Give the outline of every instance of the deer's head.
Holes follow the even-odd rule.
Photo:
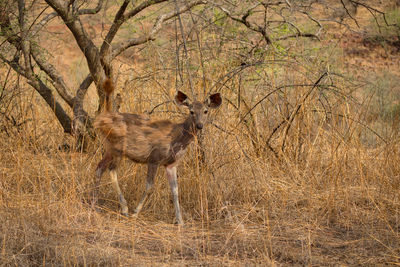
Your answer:
[[[179,90],[175,98],[175,102],[179,105],[187,106],[190,111],[190,116],[195,127],[199,130],[201,130],[206,122],[208,117],[208,113],[209,109],[215,109],[219,107],[222,103],[222,99],[219,92],[211,95],[203,102],[195,101],[191,102],[187,96],[187,95],[180,91]]]

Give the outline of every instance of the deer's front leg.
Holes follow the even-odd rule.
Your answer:
[[[111,179],[118,196],[118,197],[122,212],[121,211],[122,215],[123,215],[127,217],[128,215],[128,209],[127,202],[124,197],[120,188],[119,185],[117,177],[117,173],[115,169],[111,169],[110,172]]]
[[[183,221],[182,217],[179,203],[178,190],[177,177],[176,170],[176,166],[167,166],[166,169],[167,177],[171,190],[173,198],[174,205],[176,218],[177,222],[179,225],[183,225]]]

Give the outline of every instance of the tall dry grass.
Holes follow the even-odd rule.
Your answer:
[[[93,142],[85,153],[63,151],[58,148],[64,141],[73,145],[73,140],[63,135],[48,108],[40,106],[41,101],[22,81],[14,80],[26,90],[14,98],[15,114],[25,114],[20,120],[31,119],[18,130],[4,123],[9,129],[0,133],[0,266],[73,265],[131,266],[136,265],[271,265],[313,265],[318,266],[341,265],[400,265],[400,166],[398,129],[395,122],[382,120],[377,113],[375,95],[334,73],[346,74],[345,65],[337,50],[330,50],[325,54],[316,55],[334,63],[334,70],[305,98],[324,67],[306,57],[299,63],[289,59],[283,64],[271,60],[268,64],[248,68],[227,82],[220,89],[224,99],[223,106],[211,114],[212,122],[204,129],[201,140],[195,140],[178,168],[180,201],[185,223],[184,227],[175,226],[173,205],[163,169],[159,169],[154,191],[138,218],[124,218],[119,215],[118,201],[107,174],[102,179],[98,206],[94,210],[89,203],[96,165],[101,158],[102,150],[98,141]],[[123,96],[122,111],[142,113],[161,103],[171,100],[175,92],[174,51],[150,45],[140,53],[144,60],[131,68],[128,56],[118,62],[118,90]],[[120,185],[132,211],[143,192],[146,167],[124,160],[118,170]],[[195,92],[200,99],[204,96],[203,87],[209,88],[236,63],[227,51],[220,61],[205,61],[206,79],[199,72],[193,76]],[[155,110],[151,117],[179,120],[186,111],[168,103]],[[97,106],[95,94],[93,89],[88,95],[85,108],[93,114]],[[297,50],[308,54],[309,43],[298,41]],[[280,86],[284,86],[256,106],[258,101]],[[294,113],[294,121],[290,124],[284,122]],[[266,141],[281,121],[283,125]],[[191,94],[186,84],[178,87]],[[201,160],[199,147],[203,148],[205,157]],[[192,57],[193,63],[199,65],[200,58]],[[204,58],[216,58],[212,51]]]
[[[244,265],[253,264],[284,265],[359,265],[396,264],[400,263],[399,224],[400,192],[398,139],[397,134],[386,143],[377,142],[372,146],[363,140],[363,133],[369,130],[350,119],[362,113],[344,101],[336,105],[335,112],[344,116],[331,116],[328,121],[321,112],[315,112],[318,102],[318,97],[311,97],[304,102],[285,139],[285,150],[276,156],[261,144],[271,131],[268,127],[279,119],[273,104],[266,104],[241,123],[240,113],[226,100],[235,101],[235,91],[223,90],[225,101],[221,109],[212,114],[213,122],[204,131],[202,145],[205,150],[205,162],[199,160],[197,140],[178,168],[180,199],[186,226],[182,228],[173,225],[173,207],[168,186],[162,168],[158,173],[154,192],[139,217],[127,219],[120,217],[117,199],[106,174],[102,180],[98,210],[92,209],[88,201],[93,182],[94,170],[101,157],[101,148],[96,142],[87,153],[64,152],[57,149],[63,137],[53,134],[57,130],[40,108],[34,111],[38,125],[28,124],[25,129],[11,138],[3,134],[1,140],[0,221],[1,261],[3,266],[62,265]],[[152,90],[150,85],[142,84],[146,90],[136,90],[137,83],[133,82],[121,92],[125,95],[123,110],[144,111],[172,96],[174,89],[162,94]],[[132,211],[144,189],[145,166],[132,164],[126,159],[119,170],[120,183]],[[167,117],[180,118],[179,111],[172,103],[162,107],[154,117]],[[285,92],[285,97],[296,102],[311,87],[303,87]],[[284,137],[284,130],[272,138],[271,144],[278,151]],[[248,90],[241,96],[246,100],[256,102]],[[288,74],[279,81],[297,79]],[[44,136],[34,138],[39,128]]]

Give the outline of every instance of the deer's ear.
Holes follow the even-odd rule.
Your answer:
[[[217,108],[221,105],[222,101],[222,99],[220,93],[216,93],[212,95],[206,100],[206,104],[207,104],[209,108]]]
[[[180,91],[178,91],[175,97],[175,100],[176,104],[180,105],[189,106],[190,102],[189,104],[189,100],[187,96],[187,95]]]

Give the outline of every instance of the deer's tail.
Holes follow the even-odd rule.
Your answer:
[[[104,107],[106,112],[111,112],[112,108],[112,104],[111,101],[110,96],[114,90],[114,85],[110,78],[108,78],[104,81],[103,86],[103,88],[105,92],[105,102]]]
[[[103,84],[103,88],[105,92],[105,102],[103,107],[103,111],[95,118],[94,125],[95,128],[100,130],[100,131],[107,139],[118,138],[125,136],[127,132],[127,126],[123,119],[123,116],[117,112],[112,112],[111,94],[114,90],[114,85],[111,79],[107,78]]]

